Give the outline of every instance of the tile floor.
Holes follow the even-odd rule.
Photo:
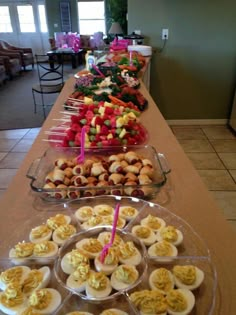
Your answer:
[[[226,126],[170,126],[173,132],[187,155],[195,167],[208,188],[208,189],[213,195],[226,218],[227,218],[236,229],[236,138],[234,133]]]
[[[222,210],[223,213],[236,229],[236,137],[227,126],[170,126],[173,132],[202,178],[209,190],[213,195]],[[38,133],[40,128],[28,129],[8,130],[0,131],[0,197],[5,191],[16,172]]]

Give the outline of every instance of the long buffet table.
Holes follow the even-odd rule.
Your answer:
[[[141,83],[141,91],[148,101],[149,105],[148,109],[141,114],[141,121],[147,129],[149,133],[149,137],[148,142],[156,148],[158,152],[164,153],[171,168],[171,172],[168,176],[168,181],[162,192],[157,196],[154,202],[158,202],[187,221],[205,241],[210,250],[212,256],[212,260],[216,268],[218,277],[216,304],[214,314],[223,315],[236,314],[236,233],[222,215],[215,202],[171,131],[151,97],[143,83]],[[60,111],[63,109],[62,105],[69,95],[73,90],[74,82],[74,78],[70,78],[65,85],[34,143],[25,158],[17,173],[0,202],[1,221],[0,222],[0,256],[3,257],[7,255],[6,246],[8,239],[13,237],[18,227],[24,225],[24,222],[36,214],[40,203],[37,203],[37,198],[32,193],[29,185],[30,180],[25,176],[31,164],[36,158],[40,157],[49,146],[48,142],[42,140],[46,138],[45,131],[58,123],[53,119],[61,117]],[[50,207],[47,205],[41,205],[45,207]]]

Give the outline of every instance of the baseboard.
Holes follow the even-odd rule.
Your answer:
[[[187,120],[183,119],[185,120],[166,120],[167,124],[170,125],[205,125],[226,125],[228,121],[227,119],[185,119]]]

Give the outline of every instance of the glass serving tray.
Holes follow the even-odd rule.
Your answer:
[[[136,208],[138,212],[136,217],[127,222],[121,231],[125,233],[130,233],[135,225],[139,224],[144,217],[149,214],[163,219],[167,225],[173,225],[183,233],[183,240],[182,244],[178,246],[178,255],[175,257],[165,257],[170,259],[164,262],[159,260],[158,257],[150,257],[147,252],[148,245],[143,256],[146,261],[147,266],[145,274],[137,285],[126,292],[122,292],[114,296],[114,299],[106,299],[101,303],[98,301],[92,301],[71,291],[66,288],[65,284],[61,283],[61,287],[70,293],[60,307],[58,314],[64,314],[77,310],[86,311],[96,315],[100,314],[102,310],[116,306],[115,299],[125,301],[122,305],[121,310],[125,311],[129,314],[139,314],[139,312],[135,307],[130,300],[130,294],[137,290],[150,289],[148,279],[151,272],[156,268],[162,267],[171,270],[174,265],[183,265],[192,264],[200,268],[204,273],[204,280],[201,286],[197,289],[193,291],[196,301],[195,306],[190,315],[208,315],[213,314],[217,281],[217,276],[216,271],[212,263],[210,253],[204,241],[188,223],[165,208],[157,204],[136,198],[113,196],[96,196],[98,197],[84,198],[71,201],[61,204],[49,205],[47,211],[40,212],[27,221],[25,225],[19,227],[14,234],[10,236],[3,245],[1,251],[1,255],[6,255],[14,244],[23,240],[27,241],[30,229],[47,220],[47,218],[59,213],[70,215],[77,229],[77,233],[86,233],[81,227],[81,222],[76,218],[75,214],[78,208],[85,206],[94,207],[102,204],[109,205],[113,207],[119,202],[121,207],[124,206]],[[42,265],[40,261],[29,259],[28,263]],[[52,262],[51,268],[56,268],[58,260]],[[58,281],[64,281],[62,276],[62,279]],[[61,252],[64,250],[62,246]],[[72,237],[68,242],[74,238]],[[87,230],[92,231],[93,229]]]
[[[44,200],[54,202],[63,202],[69,199],[86,197],[88,194],[93,196],[102,195],[135,195],[140,198],[145,199],[152,199],[160,190],[167,180],[167,175],[170,171],[170,169],[164,155],[156,151],[154,147],[148,145],[146,146],[122,146],[93,149],[86,149],[85,154],[85,162],[92,158],[95,158],[99,161],[108,160],[109,156],[113,155],[124,154],[131,151],[139,156],[151,161],[153,168],[153,173],[151,179],[148,183],[141,184],[137,181],[138,179],[139,173],[135,173],[136,179],[131,181],[125,181],[123,177],[123,182],[118,184],[111,183],[107,180],[101,180],[99,175],[93,176],[96,180],[92,186],[87,183],[74,187],[75,185],[71,181],[63,188],[57,184],[52,188],[45,188],[46,178],[50,172],[54,170],[56,160],[60,158],[63,159],[72,159],[77,157],[80,153],[80,148],[51,148],[45,152],[43,156],[34,161],[27,173],[27,177],[31,179],[30,185],[33,192],[34,192]],[[115,174],[108,170],[103,173],[108,175]],[[84,176],[87,180],[90,174]],[[127,175],[124,170],[123,176]],[[69,194],[73,191],[73,196]],[[66,175],[65,177],[66,181],[68,179]]]

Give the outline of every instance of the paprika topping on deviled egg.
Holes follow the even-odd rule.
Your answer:
[[[103,204],[99,205],[98,205],[94,207],[94,210],[95,214],[102,216],[109,216],[114,214],[114,208],[109,205]]]
[[[54,242],[60,246],[73,235],[76,234],[76,229],[73,225],[69,224],[62,224],[64,225],[60,225],[57,229],[55,229],[52,235],[52,238]]]
[[[45,241],[35,244],[33,254],[34,256],[42,258],[46,257],[48,258],[52,258],[56,256],[58,252],[58,246],[55,242],[51,241]]]
[[[103,246],[104,246],[104,245],[109,243],[111,239],[111,232],[101,232],[98,236],[98,240],[100,241]],[[113,247],[116,246],[122,245],[124,242],[121,237],[117,234],[115,234],[115,237],[113,243]]]
[[[195,266],[191,265],[185,265],[183,266],[174,266],[173,271],[174,276],[175,284],[178,288],[185,289],[193,290],[199,287],[203,281],[204,279],[204,273],[202,270]]]
[[[111,283],[112,287],[118,291],[124,289],[125,289],[130,286],[136,282],[139,276],[139,274],[135,266],[131,265],[123,265],[125,264],[118,266],[111,276]]]
[[[129,221],[135,218],[138,214],[138,210],[136,208],[129,206],[124,206],[120,207],[120,216],[126,220]]]
[[[158,217],[154,216],[150,214],[148,216],[141,220],[141,222],[140,222],[142,226],[146,226],[150,228],[155,232],[166,226],[166,224],[164,220]]]
[[[132,293],[130,296],[131,301],[140,312],[141,315],[157,315],[155,314],[162,315],[166,315],[167,313],[167,305],[165,297],[160,291],[156,290],[140,290],[142,291],[137,291]]]
[[[72,251],[65,254],[62,259],[61,262],[61,267],[63,271],[67,274],[70,274],[74,272],[78,266],[82,263],[88,263],[89,261],[89,260],[88,256],[87,256],[78,249],[72,249]]]
[[[43,288],[47,286],[50,281],[51,275],[51,273],[49,267],[45,266],[39,269],[33,269],[30,271],[25,279],[22,284],[22,290],[24,294],[29,295],[34,291],[34,290]]]
[[[84,222],[88,220],[89,218],[95,214],[92,207],[88,206],[83,206],[76,210],[75,215],[75,216],[79,221]]]
[[[9,268],[2,272],[1,271],[0,278],[0,288],[1,290],[5,290],[7,286],[8,285],[12,282],[17,282],[22,283],[27,276],[31,269],[29,267],[25,266],[17,266],[15,267]]]
[[[142,259],[142,257],[139,251],[135,246],[133,242],[130,241],[120,245],[120,254],[119,259],[122,264],[135,265],[135,266],[139,265]]]
[[[89,276],[90,272],[90,265],[87,263],[82,262],[79,265],[73,273],[69,275],[69,276],[66,281],[67,286],[71,288],[76,290],[76,291],[80,292],[84,291],[86,286],[86,282]]]
[[[46,288],[42,289],[36,290],[30,295],[28,302],[29,306],[40,313],[40,314],[49,315],[56,311],[56,310],[59,306],[61,303],[61,297],[60,293],[56,290],[51,288]]]
[[[48,219],[47,218],[47,223],[46,221],[48,227],[52,230],[58,229],[57,228],[61,225],[66,224],[70,224],[71,220],[71,217],[66,215],[60,214],[56,214],[55,216],[51,217]]]
[[[86,295],[91,298],[103,298],[107,297],[111,293],[112,289],[110,282],[110,280],[105,275],[103,272],[97,272],[91,271],[91,272],[88,279],[86,283]]]
[[[132,228],[132,234],[136,236],[138,238],[147,246],[151,245],[152,244],[156,241],[156,236],[154,232],[148,227],[139,225],[137,225]]]
[[[52,231],[47,225],[43,224],[43,225],[38,226],[32,229],[30,233],[29,238],[32,243],[38,243],[46,240],[50,240],[52,235]]]
[[[173,315],[185,315],[189,314],[192,310],[195,304],[195,298],[193,294],[190,290],[186,289],[173,289],[168,293],[166,297],[167,305],[167,310],[168,314]]]
[[[34,244],[30,242],[24,242],[16,244],[14,248],[10,249],[9,253],[9,257],[12,258],[14,258],[14,263],[16,264],[20,264],[24,262],[25,260],[25,258],[30,258],[33,254],[34,248]]]
[[[109,275],[115,270],[118,265],[119,259],[119,248],[117,247],[110,247],[108,250],[107,254],[105,257],[104,262],[101,262],[101,256],[99,255],[95,257],[94,264],[97,271],[101,271],[105,273],[103,274]]]
[[[151,289],[154,290],[159,290],[162,294],[166,294],[171,290],[174,288],[174,278],[171,272],[165,268],[158,268],[154,270],[153,270],[149,277],[149,284]]]
[[[161,241],[151,245],[148,249],[148,255],[152,257],[158,257],[159,260],[163,262],[167,262],[171,260],[169,259],[164,257],[172,256],[173,257],[177,256],[178,252],[177,248],[173,245],[170,243],[166,241]]]
[[[0,309],[3,313],[11,315],[19,314],[25,307],[26,297],[23,293],[21,289],[21,284],[17,282],[11,282],[4,291],[0,293]]]
[[[164,227],[157,232],[157,240],[160,241],[164,240],[169,242],[174,245],[177,246],[181,244],[183,240],[183,235],[181,231],[177,229],[173,226],[167,226],[165,227]]]
[[[81,250],[85,255],[92,259],[96,257],[101,251],[103,247],[100,241],[94,238],[86,238],[88,239],[84,239],[76,243],[76,248]]]

